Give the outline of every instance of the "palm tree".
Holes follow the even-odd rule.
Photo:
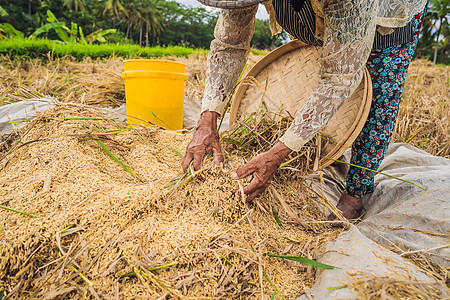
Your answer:
[[[162,8],[163,3],[159,0],[137,0],[136,2],[137,6],[136,9],[138,12],[136,13],[137,21],[135,25],[140,31],[140,38],[139,45],[142,46],[142,35],[145,26],[146,47],[149,45],[149,32],[152,37],[156,37],[162,32],[163,28],[163,17],[162,13],[163,7]]]
[[[126,14],[126,20],[127,18],[126,27],[126,32],[125,37],[127,40],[130,33],[130,31],[132,26],[137,27],[138,20],[140,19],[140,11],[138,7],[137,8],[136,0],[124,0],[123,4]]]
[[[146,46],[149,46],[149,39],[158,37],[158,36],[163,30],[163,24],[164,18],[163,14],[165,1],[161,0],[122,0],[122,2],[118,2],[118,0],[108,0],[105,11],[112,10],[114,16],[114,11],[112,8],[113,1],[120,3],[120,8],[119,5],[116,12],[118,17],[119,11],[124,11],[126,18],[126,31],[125,38],[128,38],[132,27],[139,31],[139,45],[143,46],[143,36],[145,33],[145,42]]]
[[[107,0],[103,14],[105,15],[108,11],[112,11],[113,19],[118,19],[120,10],[121,11],[125,13],[126,13],[125,9],[123,5],[120,0]]]
[[[113,16],[113,29],[116,29],[116,20],[119,19],[119,15],[121,10],[126,15],[127,13],[123,5],[120,1],[121,0],[107,0],[103,14],[104,16],[107,12],[111,11]],[[114,40],[115,42],[116,35],[114,32]]]
[[[69,9],[75,11],[82,11],[86,8],[83,0],[64,0],[64,1],[63,5]]]
[[[0,17],[5,17],[9,15],[7,11],[0,5]]]
[[[450,0],[433,0],[431,1],[432,5],[432,9],[437,15],[437,17],[435,25],[440,24],[436,33],[435,50],[434,52],[433,63],[436,63],[438,50],[439,40],[441,32],[441,31],[444,27],[449,26],[449,22],[447,18],[450,13]]]

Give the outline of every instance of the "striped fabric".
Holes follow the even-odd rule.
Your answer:
[[[303,42],[310,45],[317,46],[322,46],[323,42],[315,37],[316,25],[315,19],[316,17],[311,4],[310,0],[272,0],[273,5],[276,13],[277,22],[291,35]],[[411,24],[409,22],[405,27],[395,28],[393,33],[383,36],[377,30],[375,36],[372,50],[378,50],[397,45],[411,42],[413,38],[413,32]]]
[[[378,31],[376,32],[373,45],[372,50],[379,50],[387,48],[393,46],[395,46],[411,42],[413,39],[413,29],[410,22],[405,27],[395,28],[393,33],[386,35],[381,35]]]
[[[301,7],[295,6],[301,10],[295,11],[289,0],[272,0],[277,20],[281,27],[287,31],[291,35],[303,42],[309,45],[318,46],[322,46],[323,42],[315,37],[315,14],[312,8],[310,0],[305,0]]]

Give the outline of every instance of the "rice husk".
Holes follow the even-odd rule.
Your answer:
[[[343,286],[349,286],[356,295],[355,299],[359,300],[368,299],[403,299],[419,300],[432,299],[444,299],[448,293],[448,289],[441,281],[423,281],[415,279],[411,274],[399,276],[398,272],[389,276],[382,277],[362,272],[350,272],[348,275],[350,281]]]
[[[0,204],[42,217],[34,218],[10,211],[0,210],[2,229],[0,235],[0,290],[6,290],[12,298],[90,298],[105,297],[155,299],[160,297],[179,298],[242,298],[249,299],[273,296],[275,288],[286,298],[295,298],[315,282],[315,270],[311,267],[290,261],[263,256],[267,253],[302,256],[312,259],[318,256],[323,243],[336,237],[340,231],[314,221],[324,219],[323,209],[305,188],[301,180],[278,176],[271,190],[267,192],[253,205],[246,204],[239,189],[248,181],[237,182],[229,179],[229,172],[245,163],[245,158],[236,154],[226,153],[227,163],[223,171],[207,158],[201,171],[193,176],[181,176],[180,157],[192,136],[153,127],[137,129],[140,136],[135,131],[107,132],[128,128],[125,123],[106,118],[95,110],[82,105],[60,105],[46,112],[12,135],[3,137],[0,155]],[[97,140],[101,140],[120,161],[132,170],[134,176],[128,172],[99,147]],[[297,216],[294,220],[280,203],[280,196],[284,201]],[[273,211],[277,212],[282,226],[274,219]],[[157,270],[147,271],[156,267],[163,267]]]

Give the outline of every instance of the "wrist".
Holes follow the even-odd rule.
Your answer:
[[[293,151],[283,143],[279,141],[268,151],[272,154],[275,155],[284,161],[288,155]]]
[[[217,122],[219,115],[217,112],[213,111],[204,111],[199,118],[197,128],[201,127],[206,126],[213,129],[217,130]]]

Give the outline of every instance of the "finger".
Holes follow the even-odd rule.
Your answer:
[[[190,164],[193,159],[194,156],[193,155],[191,152],[185,152],[187,153],[183,156],[181,166],[182,164],[183,172],[185,173],[189,167]]]
[[[205,153],[204,151],[199,151],[201,152],[195,152],[194,154],[193,165],[194,171],[196,171],[200,169],[202,165],[202,161]]]
[[[253,190],[253,192],[250,192],[248,196],[246,201],[248,202],[252,202],[254,198],[256,198],[262,195],[266,189],[270,186],[270,181],[268,181],[264,183],[259,187]]]
[[[263,183],[259,179],[258,177],[254,177],[248,185],[243,189],[244,193],[244,194],[248,195],[252,193],[253,191],[262,187]]]
[[[254,199],[260,196],[261,196],[264,191],[264,189],[260,188],[255,190],[247,196],[246,201],[248,203],[252,203]]]
[[[250,175],[257,170],[257,165],[254,160],[249,161],[247,164],[233,172],[230,177],[233,179],[241,179]]]
[[[224,158],[224,157],[221,150],[220,145],[217,147],[218,146],[214,146],[212,147],[213,151],[213,157],[215,164],[219,166],[223,166]]]

